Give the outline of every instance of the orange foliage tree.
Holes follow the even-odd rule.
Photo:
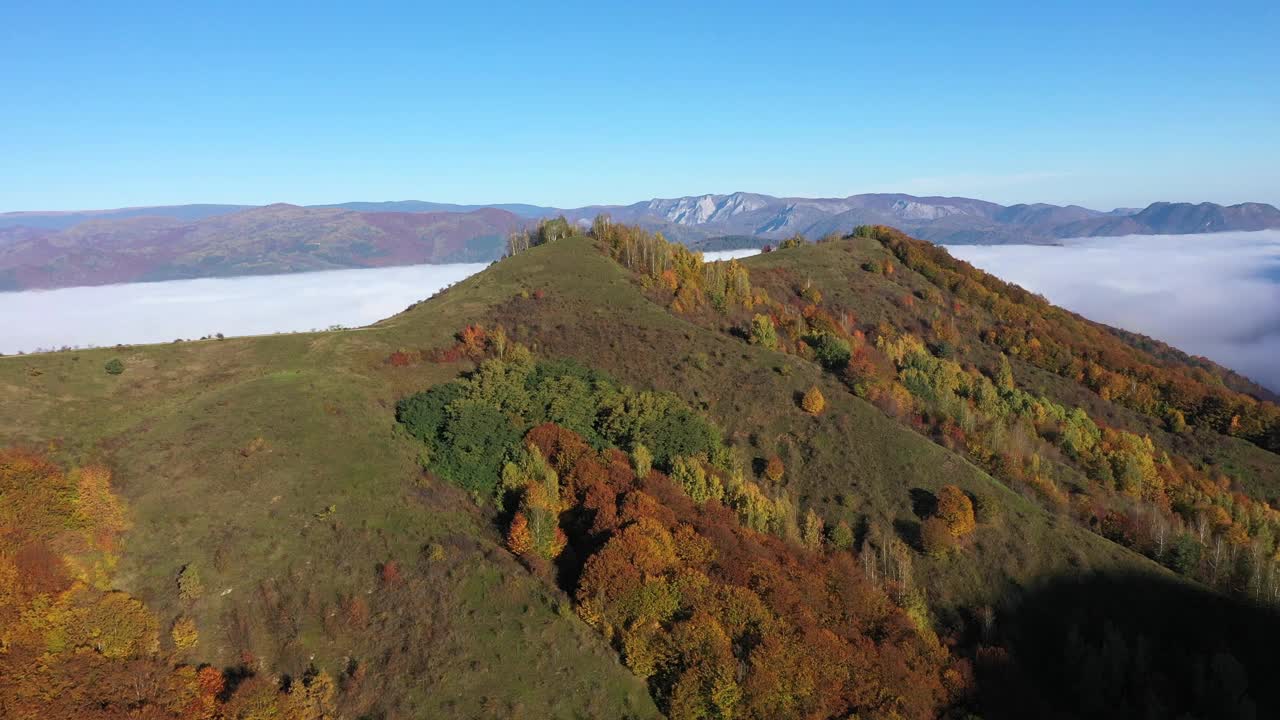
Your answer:
[[[935,717],[952,699],[942,677],[954,663],[935,637],[919,630],[882,590],[869,583],[851,552],[809,554],[780,538],[743,528],[736,513],[713,498],[696,502],[679,482],[658,471],[637,479],[627,456],[614,450],[597,453],[588,449],[555,466],[560,473],[580,479],[566,486],[568,515],[584,518],[584,524],[570,523],[570,543],[585,560],[575,594],[579,615],[614,644],[631,670],[647,680],[660,707],[672,718],[741,717],[826,717],[858,714],[924,718]],[[806,519],[810,545],[822,546],[822,521],[811,512]],[[568,431],[542,428],[539,437],[557,437],[561,446],[577,447]]]
[[[940,489],[937,498],[937,515],[945,521],[948,530],[954,537],[962,537],[972,532],[976,525],[973,505],[969,497],[958,487],[954,485],[946,485]]]
[[[776,483],[781,480],[785,472],[785,468],[781,459],[777,455],[769,457],[765,467],[765,474],[768,479]]]
[[[936,557],[942,557],[956,549],[957,545],[956,537],[946,519],[936,515],[928,518],[922,523],[920,531],[921,543],[926,554]]]

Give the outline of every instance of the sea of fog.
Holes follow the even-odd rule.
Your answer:
[[[19,292],[0,292],[0,353],[9,354],[61,348],[150,343],[196,338],[221,333],[227,336],[252,335],[366,325],[404,310],[409,305],[488,267],[482,263],[344,270],[267,276],[186,280]],[[705,253],[707,260],[718,260],[758,253],[747,249]]]
[[[1093,320],[1157,338],[1191,354],[1205,356],[1280,392],[1280,231],[1271,231],[1162,236],[1146,235],[1065,240],[1063,246],[947,246],[951,254]]]

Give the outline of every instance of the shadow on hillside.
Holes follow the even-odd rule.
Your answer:
[[[976,666],[983,718],[1221,718],[1242,719],[1280,717],[1280,685],[1274,677],[1280,661],[1280,613],[1169,578],[1095,575],[1051,582],[1022,596],[1017,606],[996,615],[996,641],[1008,651],[979,650]]]
[[[909,491],[913,512],[916,517],[922,521],[936,514],[938,502],[936,496],[928,490],[921,488],[913,488]]]
[[[894,531],[902,542],[913,549],[918,552],[924,552],[921,533],[921,522],[909,519],[897,518],[892,523]]]

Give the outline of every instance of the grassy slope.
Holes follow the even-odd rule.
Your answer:
[[[460,366],[387,367],[382,361],[392,349],[441,347],[468,321],[500,322],[543,355],[575,357],[634,385],[672,390],[702,406],[752,459],[780,453],[789,468],[782,485],[829,518],[915,525],[911,489],[935,490],[948,482],[1001,501],[1002,517],[977,531],[974,548],[948,562],[919,561],[917,576],[940,605],[996,601],[1007,589],[1082,568],[1159,569],[1140,557],[1053,518],[951,452],[930,443],[846,392],[812,365],[694,325],[651,303],[617,265],[577,238],[527,252],[369,329],[0,359],[0,443],[55,444],[55,455],[72,463],[102,458],[111,464],[136,518],[121,564],[120,583],[170,618],[180,610],[173,576],[187,562],[199,566],[207,592],[195,609],[203,639],[194,656],[231,664],[246,643],[275,670],[298,672],[313,653],[317,663],[337,672],[346,660],[388,656],[386,705],[399,715],[653,715],[644,689],[576,619],[558,614],[559,598],[520,569],[501,548],[492,526],[451,488],[419,485],[414,446],[395,427],[391,410],[398,396],[457,375]],[[339,598],[348,594],[370,598],[373,632],[353,632],[323,619],[340,614]],[[819,248],[751,259],[753,267],[800,262],[804,273],[858,258],[823,258]],[[815,383],[824,389],[830,409],[817,419],[798,411],[794,395]],[[380,589],[374,567],[395,557],[410,580],[403,588]],[[101,364],[116,355],[129,366],[118,378],[105,375]],[[889,302],[888,288],[852,288],[877,302]],[[430,560],[422,550],[435,542],[444,548],[444,559]],[[518,298],[520,289],[546,291],[542,300]]]
[[[174,576],[188,562],[199,568],[206,591],[194,610],[203,639],[192,657],[231,665],[245,644],[271,669],[298,674],[314,653],[317,664],[337,674],[349,657],[371,662],[369,677],[380,674],[376,659],[389,652],[398,659],[381,674],[391,682],[383,708],[398,716],[650,716],[656,713],[643,685],[615,660],[613,653],[575,618],[559,614],[560,598],[526,573],[499,546],[499,537],[468,499],[446,487],[419,487],[415,448],[397,429],[391,408],[402,393],[454,377],[460,368],[432,366],[390,372],[380,363],[405,334],[422,343],[444,344],[461,321],[454,318],[496,301],[502,286],[488,284],[461,305],[449,297],[446,318],[417,323],[411,332],[388,328],[332,333],[263,337],[0,359],[0,444],[25,443],[56,447],[55,456],[72,463],[104,459],[113,467],[135,523],[127,537],[117,584],[145,599],[166,621],[180,612]],[[340,620],[326,633],[324,617],[342,617],[339,596],[365,596],[373,612],[369,632],[349,631]],[[397,558],[415,593],[379,589],[376,565]],[[105,374],[102,364],[113,355],[124,359],[128,370],[117,378]],[[435,542],[444,548],[444,558],[432,561],[422,550]]]
[[[1163,572],[1148,561],[1046,513],[955,454],[931,443],[852,395],[810,363],[744,343],[728,334],[701,328],[652,303],[616,264],[577,239],[536,249],[492,269],[493,279],[512,289],[546,290],[543,301],[514,299],[488,316],[548,355],[573,357],[637,386],[671,390],[701,406],[728,431],[728,439],[755,460],[779,453],[789,469],[781,485],[830,520],[847,519],[856,527],[869,521],[898,526],[909,534],[918,522],[912,506],[912,489],[935,491],[948,482],[997,500],[1006,509],[999,521],[978,531],[974,550],[944,563],[920,559],[920,579],[939,606],[995,602],[1011,587],[1082,568],[1124,568]],[[821,386],[830,408],[818,419],[799,411],[795,397],[813,384]],[[430,303],[385,322],[385,327],[406,328],[420,325],[416,314],[436,311]],[[748,259],[753,270],[770,262],[795,262],[781,254]],[[464,285],[477,285],[490,279],[474,278]],[[791,369],[785,377],[776,369],[785,365]]]

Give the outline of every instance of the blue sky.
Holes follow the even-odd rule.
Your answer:
[[[1024,2],[1003,4],[633,3],[625,10],[606,3],[510,4],[210,4],[193,11],[181,4],[18,2],[0,3],[0,211],[209,202],[251,203],[407,199],[465,202],[523,202],[567,206],[739,190],[785,195],[836,196],[875,191],[968,195],[1007,203],[1041,201],[1102,207],[1141,206],[1155,200],[1280,202],[1280,12],[1273,3],[1072,4],[1055,9]]]

